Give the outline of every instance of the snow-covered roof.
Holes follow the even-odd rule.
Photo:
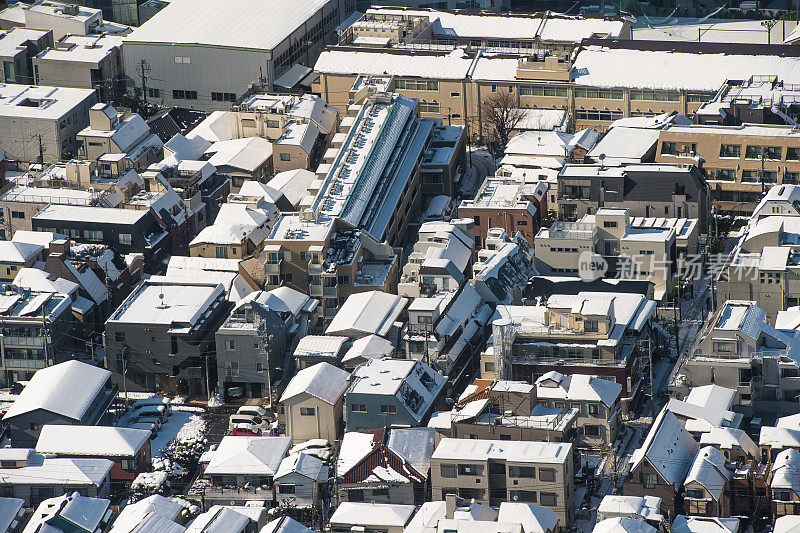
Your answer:
[[[691,465],[699,446],[695,440],[672,412],[665,408],[659,414],[652,425],[642,446],[633,452],[630,460],[631,471],[637,468],[642,462],[646,458],[664,479],[668,483],[678,486],[682,484]]]
[[[199,515],[187,525],[185,533],[243,533],[246,527],[250,525],[251,521],[250,517],[229,507],[219,506],[214,506],[209,510]]]
[[[328,335],[321,336],[313,335],[305,335],[298,343],[293,354],[295,358],[300,357],[314,356],[321,357],[337,357],[341,351],[344,344],[347,340],[347,337]]]
[[[714,445],[723,450],[729,450],[735,447],[739,447],[746,453],[755,458],[759,458],[759,448],[747,434],[743,430],[729,427],[712,427],[710,431],[701,434],[700,444]]]
[[[276,481],[287,475],[294,474],[299,474],[312,480],[322,482],[327,479],[327,468],[322,460],[315,456],[304,452],[288,455],[282,460],[278,469],[274,477]]]
[[[80,105],[96,97],[96,89],[35,86],[11,83],[0,85],[0,115],[11,118],[23,118],[57,120],[73,112]],[[40,105],[30,105],[36,102]]]
[[[373,450],[376,444],[375,439],[375,434],[371,433],[364,433],[352,431],[348,431],[343,436],[337,461],[337,476],[343,476],[353,468]]]
[[[264,437],[224,436],[205,471],[206,475],[274,475],[278,470],[280,463],[287,453],[292,437]]]
[[[695,458],[684,482],[684,486],[694,482],[699,484],[717,501],[719,501],[723,491],[732,478],[732,472],[726,468],[726,459],[722,452],[712,446],[707,446],[699,450]]]
[[[435,432],[434,428],[394,428],[389,431],[389,435],[386,444],[387,448],[410,464],[418,472],[424,476],[427,475],[430,465],[430,461],[434,448]]]
[[[739,529],[739,519],[735,518],[729,518],[707,517],[678,515],[672,523],[671,532],[674,533],[737,533]]]
[[[408,302],[407,298],[379,291],[369,291],[351,294],[340,308],[326,330],[326,335],[333,335],[360,336],[374,334],[386,337],[394,323],[402,312]]]
[[[713,384],[708,385],[693,387],[685,399],[686,402],[713,410],[730,410],[733,402],[736,391],[732,389]]]
[[[334,527],[361,526],[373,528],[382,527],[403,527],[409,522],[415,510],[415,505],[409,505],[357,502],[342,502],[330,518],[330,525]]]
[[[415,51],[406,53],[374,52],[363,49],[344,49],[336,48],[323,51],[315,64],[314,69],[318,72],[329,74],[352,74],[383,75],[388,71],[395,76],[409,76],[433,79],[450,79],[459,80],[464,79],[473,62],[473,57],[460,47],[449,52]]]
[[[725,81],[731,79],[747,79],[756,74],[775,75],[786,83],[800,83],[800,58],[775,55],[752,55],[709,53],[693,53],[649,50],[615,49],[598,46],[588,46],[577,54],[572,70],[573,81],[577,84],[598,87],[619,87],[672,90],[688,90],[716,92]]]
[[[62,528],[57,526],[61,521],[55,517],[59,517],[75,528],[67,531],[96,531],[103,528],[99,525],[104,518],[108,518],[112,512],[109,510],[110,500],[106,499],[83,496],[77,492],[43,500],[39,505],[29,520],[23,533],[63,533]]]
[[[276,174],[268,183],[269,186],[283,194],[283,195],[293,206],[297,206],[302,198],[308,194],[308,187],[312,181],[316,179],[316,174],[306,169],[294,169]]]
[[[73,486],[80,485],[91,486],[100,486],[106,479],[114,463],[110,460],[102,458],[86,458],[82,459],[62,458],[51,458],[37,455],[30,458],[27,466],[19,468],[0,468],[0,485],[64,485]]]
[[[588,157],[597,160],[602,153],[609,160],[619,159],[629,162],[641,162],[653,150],[657,143],[660,130],[653,129],[632,128],[613,126],[587,154]]]
[[[148,214],[149,210],[133,209],[123,209],[62,205],[50,204],[36,214],[33,218],[42,221],[72,221],[88,223],[107,224],[116,224],[133,225]]]
[[[351,348],[345,354],[342,359],[343,363],[354,361],[359,361],[369,359],[380,359],[386,357],[391,357],[394,347],[391,342],[377,335],[369,335],[353,341]]]
[[[23,264],[35,257],[45,248],[41,245],[12,241],[0,241],[0,262],[7,263],[14,263]]]
[[[775,533],[798,533],[800,530],[800,515],[784,515],[776,519],[772,531]]]
[[[434,452],[432,458],[436,459],[471,460],[502,459],[507,461],[562,464],[572,458],[572,443],[520,441],[514,441],[456,438],[443,438],[439,443]]]
[[[25,500],[18,498],[0,497],[0,531],[8,532],[12,523],[19,518],[26,510],[22,508],[25,504]]]
[[[348,388],[350,380],[350,374],[326,362],[321,362],[298,371],[288,384],[281,397],[280,401],[285,402],[305,393],[330,404],[335,404],[342,396]]]
[[[501,502],[498,513],[497,522],[500,523],[521,524],[523,533],[545,533],[555,531],[559,520],[558,514],[552,509],[538,505],[518,502]]]
[[[331,0],[308,0],[300,3],[295,0],[273,0],[254,6],[250,0],[227,0],[222,10],[219,3],[213,0],[171,0],[166,6],[129,35],[125,45],[141,43],[178,44],[235,48],[251,50],[271,50],[290,36],[311,17],[325,6],[329,4]]]
[[[175,497],[166,497],[156,494],[134,503],[128,505],[123,508],[113,524],[112,533],[183,533],[185,528],[175,522],[180,520],[183,510],[188,506],[188,502]]]
[[[204,320],[217,304],[224,291],[222,284],[208,283],[197,283],[165,280],[148,280],[137,287],[109,318],[109,322],[130,323],[165,324],[175,327],[195,327]]]
[[[284,516],[271,521],[262,528],[259,533],[314,533],[314,531],[292,518],[287,516]]]
[[[81,420],[85,413],[97,396],[103,390],[111,375],[110,371],[74,360],[38,370],[5,414],[3,421],[39,409],[49,411],[76,420]]]
[[[577,401],[600,401],[607,407],[612,407],[620,396],[622,391],[622,386],[614,381],[583,374],[574,374],[570,376],[564,376],[557,372],[551,371],[536,380],[537,395],[539,398],[558,399]]]
[[[800,447],[800,429],[792,429],[784,427],[761,426],[760,430],[759,441],[759,447],[768,447],[777,449],[781,449],[791,447]]]
[[[660,522],[663,518],[660,512],[662,498],[653,496],[628,496],[611,494],[603,497],[598,508],[598,515],[607,518],[618,516],[639,517],[646,520],[652,520]]]
[[[205,155],[212,155],[207,161],[217,168],[230,167],[248,172],[254,172],[268,161],[272,155],[273,148],[271,143],[266,139],[258,137],[243,138],[217,141],[205,150]]]
[[[646,522],[638,519],[625,517],[616,517],[603,520],[596,524],[591,533],[656,533],[657,530]]]
[[[36,451],[40,453],[49,453],[64,456],[135,457],[152,434],[145,430],[119,427],[101,426],[53,425],[48,423],[42,427],[40,435],[36,445]]]
[[[372,359],[357,367],[353,373],[355,378],[347,394],[355,394],[395,396],[400,403],[405,406],[409,414],[419,421],[428,413],[444,386],[446,378],[421,361],[396,359]]]

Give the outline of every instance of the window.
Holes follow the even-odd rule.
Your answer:
[[[17,219],[24,219],[25,217],[25,213],[22,211],[11,211],[11,217]]]
[[[536,475],[534,467],[520,466],[509,466],[509,477],[526,478],[535,478]]]
[[[271,119],[267,119],[266,122],[266,126],[269,128],[279,128],[280,126],[279,121],[277,120]]]
[[[171,345],[171,350],[169,354],[174,355],[178,353],[178,340],[176,336],[172,335],[170,339]],[[237,374],[238,372],[238,362],[237,364]]]
[[[239,361],[229,361],[225,363],[225,370],[227,376],[239,376]]]
[[[609,111],[587,110],[577,110],[576,115],[577,119],[591,121],[612,121],[621,119],[623,115],[621,111]]]
[[[197,100],[197,92],[188,90],[173,90],[173,99],[178,99]]]
[[[599,416],[600,412],[600,410],[599,405],[595,404],[588,404],[588,412],[590,416],[595,416],[593,417]]]
[[[703,103],[708,101],[715,96],[711,93],[701,93],[703,92],[695,93],[690,93],[692,92],[686,94],[686,99],[687,103]]]
[[[490,474],[495,475],[506,475],[506,470],[505,465],[502,463],[490,461],[489,464],[489,468]],[[501,435],[501,440],[510,440],[510,435],[507,435],[508,439],[503,439],[504,435]]]
[[[435,101],[431,102],[420,102],[419,107],[421,113],[431,113],[436,114],[440,113],[440,104]]]
[[[787,150],[786,159],[796,161],[800,160],[800,148],[794,147],[788,147]]]
[[[739,158],[741,154],[741,149],[740,145],[722,144],[720,150],[720,158]]]
[[[519,490],[513,490],[509,492],[510,500],[514,502],[537,503],[537,494],[535,491]]]
[[[4,61],[3,63],[4,77],[5,83],[16,83],[16,74],[15,63],[12,61]]]
[[[622,100],[624,92],[620,89],[606,89],[584,88],[575,88],[574,93],[576,98],[603,99],[607,99]]]
[[[780,147],[758,146],[746,146],[745,159],[761,159],[762,155],[764,159],[773,160],[780,160],[782,151]]]
[[[798,178],[800,175],[800,173],[796,172],[785,172],[783,176],[782,183],[785,184],[798,184],[799,181]]]
[[[773,492],[774,496],[774,499],[778,501],[792,501],[791,492],[789,491],[775,491]]]
[[[539,504],[543,506],[551,507],[555,507],[557,504],[557,495],[554,493],[541,492],[539,496],[540,497]]]
[[[556,473],[554,469],[550,468],[539,468],[539,480],[545,482],[556,482]]]
[[[351,490],[347,492],[348,496],[346,501],[357,502],[364,502],[364,491],[361,489],[357,489],[355,490]]]
[[[585,320],[584,323],[584,331],[587,332],[598,332],[599,330],[599,325],[598,320]]]
[[[219,101],[236,102],[236,94],[234,93],[216,92],[212,92],[211,95],[213,101]]]
[[[311,407],[301,407],[300,412],[301,416],[314,416],[315,414],[315,408]]]
[[[458,92],[451,92],[450,96],[452,97],[450,98],[460,98],[460,93]]]
[[[485,362],[484,365],[484,371],[487,372],[494,372],[495,370],[495,366],[494,362]]]
[[[380,410],[381,414],[396,414],[396,406],[394,405],[385,405],[385,404],[380,406]]]
[[[519,226],[525,226],[527,225],[527,221],[525,220],[519,220],[515,223]]]
[[[351,411],[354,412],[358,412],[365,413],[367,412],[367,408],[366,404],[351,404]]]
[[[256,372],[261,373],[265,372],[264,371],[264,363],[260,362],[256,362],[255,366],[256,368]],[[258,348],[258,344],[254,345],[254,348]]]
[[[603,227],[606,228],[616,228],[618,227],[618,223],[615,221],[604,221],[603,223]]]
[[[103,238],[103,232],[99,230],[83,230],[84,238],[88,240],[101,241]]]
[[[470,476],[479,476],[483,474],[483,470],[482,466],[478,465],[466,464],[459,464],[457,467],[459,477],[463,475]]]
[[[645,489],[646,488],[651,488],[655,487],[657,480],[656,475],[647,473],[641,473],[641,481]]]
[[[653,101],[659,101],[678,102],[680,98],[679,92],[675,91],[644,90],[643,90],[630,90],[630,100]]]
[[[735,170],[731,169],[721,169],[716,171],[716,179],[724,181],[735,181]]]
[[[442,464],[440,467],[440,473],[442,478],[455,478],[457,477],[455,465],[449,464]]]
[[[288,153],[280,153],[280,160],[283,161],[290,161],[291,159],[291,155]]]
[[[295,494],[295,485],[285,485],[281,484],[280,486],[279,484],[279,493],[282,494]]]
[[[439,91],[439,81],[413,80],[405,80],[401,79],[395,81],[395,88],[399,89],[421,91]]]
[[[713,348],[716,353],[734,353],[736,350],[736,342],[713,342]]]
[[[687,498],[702,499],[704,496],[704,491],[701,489],[687,489],[685,494]]]
[[[161,96],[161,89],[155,88],[148,88],[148,96],[151,98],[160,98]]]
[[[663,141],[662,144],[662,149],[661,151],[662,155],[676,155],[677,153],[676,142],[671,142]]]
[[[552,97],[567,97],[567,89],[564,87],[536,86],[523,85],[519,87],[519,96]]]
[[[118,238],[119,244],[129,246],[132,242],[132,238],[131,234],[127,233],[119,233]]]
[[[190,64],[191,62],[191,58],[189,57],[179,56],[175,56],[174,58],[174,62],[178,64]]]
[[[228,258],[228,248],[224,246],[219,246],[215,247],[216,258]]]
[[[118,331],[116,332],[115,333],[115,341],[118,342],[125,342],[125,333],[123,332]]]

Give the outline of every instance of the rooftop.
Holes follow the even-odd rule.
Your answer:
[[[18,118],[36,118],[56,120],[72,112],[79,105],[89,99],[95,98],[95,90],[74,88],[37,86],[14,84],[0,84],[0,116]]]
[[[58,425],[48,424],[43,426],[36,447],[36,452],[66,456],[135,457],[150,437],[150,432],[146,430],[106,426],[92,426]]]
[[[558,443],[519,441],[485,440],[479,439],[443,438],[436,448],[432,457],[434,459],[451,459],[478,460],[495,459],[513,462],[526,462],[562,464],[572,457],[572,443]]]
[[[227,0],[221,10],[219,2],[212,0],[171,0],[164,8],[130,34],[125,46],[136,43],[162,43],[228,47],[253,50],[272,50],[292,34],[320,9],[329,4],[331,0],[308,0],[300,3],[295,0],[265,0],[255,7],[251,0]]]
[[[274,475],[277,471],[290,446],[291,437],[258,437],[224,436],[205,471],[205,475]]]
[[[137,287],[110,317],[108,322],[159,324],[169,325],[174,329],[184,329],[188,332],[200,326],[219,304],[224,289],[221,284],[207,283],[171,282],[165,281],[146,281]]]

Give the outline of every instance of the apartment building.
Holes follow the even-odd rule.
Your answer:
[[[577,222],[556,222],[549,228],[541,228],[535,238],[535,266],[540,274],[548,276],[575,276],[589,274],[581,270],[580,261],[586,261],[586,254],[601,255],[609,266],[605,272],[597,272],[601,277],[627,279],[645,279],[654,282],[655,299],[671,298],[675,288],[675,278],[679,249],[685,253],[696,253],[699,229],[697,219],[641,218],[632,218],[629,209],[601,207],[592,215],[585,215]]]
[[[726,80],[719,89],[713,98],[699,107],[695,115],[696,124],[713,125],[772,124],[792,124],[798,114],[799,109],[796,100],[800,92],[794,84],[786,83],[774,75],[753,75],[744,80]]]
[[[553,369],[563,375],[586,374],[612,379],[622,386],[621,403],[624,417],[630,412],[631,406],[641,392],[645,352],[640,341],[651,338],[649,321],[655,309],[655,302],[637,294],[579,292],[575,294],[554,294],[538,305],[515,306],[507,305],[498,307],[493,318],[493,342],[481,356],[481,377],[489,379],[510,379],[532,382]]]
[[[142,61],[149,66],[148,97],[162,105],[192,107],[208,111],[227,109],[242,98],[253,83],[269,89],[276,79],[297,63],[311,65],[325,45],[334,42],[336,26],[350,14],[353,3],[333,0],[316,0],[311,3],[300,3],[290,0],[274,0],[262,6],[254,6],[247,0],[228,1],[222,6],[216,1],[179,0],[170,2],[130,34],[123,44],[125,71],[132,85],[138,83]]]
[[[225,299],[225,291],[221,284],[198,281],[172,281],[167,278],[151,279],[138,286],[108,319],[105,331],[106,364],[114,373],[115,382],[120,383],[125,379],[127,390],[164,391],[195,396],[207,396],[210,392],[207,387],[212,383],[216,367],[214,334],[230,311],[230,305]]]
[[[53,32],[33,29],[19,28],[13,28],[6,31],[0,31],[0,60],[3,66],[3,71],[0,75],[0,82],[7,84],[14,83],[38,85],[35,81],[30,61],[39,53],[53,46]]]
[[[509,235],[521,234],[529,244],[534,245],[534,238],[542,220],[548,212],[547,194],[548,185],[532,172],[529,179],[524,171],[521,176],[517,173],[509,177],[488,176],[478,190],[473,200],[462,200],[458,207],[458,217],[474,219],[475,247],[479,249],[484,245],[490,228],[501,228]]]
[[[720,308],[726,300],[753,300],[765,311],[770,324],[774,324],[780,312],[800,304],[800,287],[798,283],[800,271],[800,259],[797,255],[796,237],[800,232],[800,218],[776,214],[751,221],[740,238],[728,260],[716,268],[719,273],[717,285],[717,304]]]
[[[557,208],[560,220],[574,221],[586,214],[592,215],[601,207],[628,208],[633,217],[676,218],[688,218],[697,219],[701,233],[706,231],[710,206],[709,187],[699,168],[692,165],[676,165],[656,164],[607,166],[601,163],[586,165],[565,165],[558,176]]]
[[[22,27],[30,29],[49,30],[53,31],[53,39],[57,41],[68,35],[99,35],[104,33],[125,35],[131,32],[132,28],[123,24],[103,20],[103,15],[101,11],[90,6],[64,3],[48,0],[38,0],[30,4],[18,3],[9,6],[0,13],[0,29],[7,29],[15,27]],[[87,4],[86,0],[80,4]]]
[[[516,235],[511,239],[501,228],[492,228],[488,232],[486,241],[483,248],[477,252],[477,259],[472,268],[472,277],[470,283],[480,295],[485,302],[491,304],[510,304],[520,301],[523,289],[530,278],[536,274],[533,262],[534,248],[520,235]]]
[[[746,416],[757,416],[768,413],[791,414],[800,391],[800,380],[794,354],[800,349],[792,331],[777,330],[767,324],[767,312],[752,301],[728,301],[721,306],[706,328],[699,335],[689,357],[680,368],[674,371],[670,388],[678,392],[686,392],[689,388],[713,383],[736,391],[733,403],[735,409]]]
[[[90,108],[97,102],[97,95],[95,90],[55,87],[35,86],[12,83],[0,86],[0,148],[6,159],[29,163],[40,161],[51,163],[77,155],[80,144],[77,139],[77,134],[88,125]]]
[[[572,443],[525,442],[498,440],[444,438],[440,441],[431,458],[431,483],[433,500],[446,500],[448,494],[455,494],[462,498],[475,500],[479,504],[496,506],[505,501],[516,501],[537,504],[551,509],[558,514],[560,531],[565,531],[570,525],[574,517],[574,460]]]
[[[270,382],[266,372],[273,372],[272,380],[277,383],[284,373],[272,371],[283,366],[291,345],[304,336],[310,327],[317,323],[316,311],[319,301],[288,287],[279,287],[269,292],[253,291],[238,302],[216,332],[217,373],[219,390],[225,393],[232,387],[240,387],[245,397],[259,398],[266,395],[267,387]]]
[[[52,47],[40,52],[32,59],[34,84],[93,89],[97,90],[99,99],[103,101],[109,101],[125,94],[121,53],[121,47],[124,36],[105,34],[95,35],[67,35],[57,40]]]
[[[800,176],[800,134],[793,126],[781,124],[742,124],[737,125],[709,125],[667,126],[660,131],[656,162],[672,164],[696,164],[699,158],[703,159],[702,165],[707,177],[712,201],[716,209],[749,215],[768,189],[776,184],[797,184]]]

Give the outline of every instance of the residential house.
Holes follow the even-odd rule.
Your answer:
[[[350,347],[341,358],[341,363],[344,368],[351,371],[358,366],[364,364],[371,359],[380,359],[393,357],[395,346],[389,341],[377,335],[373,335],[362,337],[352,342]]]
[[[558,514],[560,527],[566,531],[574,518],[574,467],[573,448],[570,443],[524,442],[493,440],[444,438],[440,441],[431,459],[431,486],[434,500],[446,500],[447,494],[455,494],[466,499],[474,498],[476,502],[486,505],[496,505],[504,501],[534,503],[551,509]]]
[[[392,359],[373,359],[357,367],[353,373],[353,382],[345,395],[345,420],[348,430],[355,430],[399,426],[407,426],[414,427],[425,424],[433,411],[444,389],[446,378],[421,361]]]
[[[166,497],[156,494],[134,503],[128,505],[123,508],[114,522],[112,530],[113,533],[152,533],[156,531],[166,533],[184,533],[185,529],[183,525],[186,521],[187,516],[186,501],[176,497]]]
[[[271,371],[277,367],[282,367],[291,352],[291,347],[306,335],[310,326],[316,323],[316,311],[319,301],[288,287],[280,287],[267,292],[261,291],[252,292],[240,299],[215,334],[218,388],[224,393],[231,387],[241,387],[244,396],[256,398],[267,395],[267,386],[271,379],[276,383],[284,374]],[[267,372],[274,373],[268,380]]]
[[[110,500],[101,498],[83,496],[78,491],[73,493],[43,500],[34,511],[22,533],[35,533],[39,531],[52,531],[52,533],[65,533],[72,532],[83,533],[108,531],[114,514]]]
[[[679,508],[679,494],[699,448],[698,444],[675,416],[664,408],[655,419],[643,443],[632,455],[630,461],[630,469],[624,480],[624,494],[642,497],[648,495],[661,498],[661,515],[676,515]]]
[[[586,155],[587,162],[600,163],[612,166],[629,164],[650,163],[654,162],[660,130],[669,124],[686,125],[692,124],[692,121],[676,111],[650,116],[648,115],[624,118],[614,121],[603,136]]]
[[[273,481],[276,488],[275,497],[278,502],[285,502],[295,507],[317,509],[321,498],[325,498],[327,494],[325,490],[328,482],[328,466],[324,464],[322,460],[315,456],[302,452],[286,456],[281,462],[278,469],[274,476]]]
[[[321,362],[298,371],[284,390],[280,400],[284,408],[286,433],[296,442],[303,442],[313,439],[322,439],[335,443],[341,436],[343,425],[343,406],[345,394],[350,384],[350,374],[326,362]]]
[[[664,517],[660,512],[661,506],[661,499],[654,496],[645,496],[641,497],[609,494],[603,497],[598,507],[597,514],[598,522],[609,518],[620,517],[634,518],[646,522],[660,531],[664,526],[665,522]]]
[[[205,469],[202,482],[199,487],[206,501],[225,503],[232,501],[239,501],[243,502],[254,499],[273,499],[273,481],[281,462],[287,454],[292,439],[288,437],[257,437],[227,436],[223,438]],[[246,484],[252,490],[241,490]]]
[[[749,460],[759,460],[761,455],[759,448],[747,434],[743,430],[729,427],[714,427],[708,432],[701,433],[700,444],[713,446],[721,451],[729,463],[737,464],[741,464],[745,463]]]
[[[728,469],[725,456],[722,452],[710,445],[699,449],[689,470],[683,485],[684,497],[683,502],[684,512],[689,515],[710,516],[710,517],[725,516],[730,515],[730,491],[733,472]]]
[[[428,500],[430,492],[429,478],[430,462],[434,447],[434,431],[429,428],[383,428],[356,432],[350,431],[345,434],[340,447],[336,471],[338,496],[342,502],[378,502],[394,504],[419,504]]]
[[[460,499],[454,494],[449,494],[445,501],[431,501],[424,503],[413,517],[406,530],[412,532],[429,532],[447,529],[451,531],[464,532],[478,530],[485,531],[531,533],[555,533],[558,529],[558,515],[552,510],[542,506],[519,502],[501,502],[498,510],[478,503]]]
[[[120,175],[130,168],[142,171],[162,158],[163,143],[157,135],[150,132],[150,128],[143,118],[137,114],[118,113],[114,107],[105,103],[97,103],[89,109],[89,126],[78,133],[78,138],[83,145],[82,156],[89,160],[98,162],[100,175]]]
[[[110,492],[109,474],[113,463],[106,459],[81,459],[53,458],[34,453],[29,449],[13,448],[0,451],[4,465],[0,470],[0,488],[7,496],[25,500],[26,506],[38,506],[43,500],[76,492],[91,498],[103,498],[108,496]]]
[[[715,533],[737,533],[740,529],[740,522],[739,518],[733,518],[707,517],[678,515],[673,521],[672,526],[670,530],[676,533],[698,533],[702,532]]]
[[[578,414],[575,424],[581,444],[597,447],[611,446],[616,439],[620,424],[622,386],[614,381],[598,377],[581,374],[566,376],[556,371],[549,371],[535,381],[535,396],[537,404],[546,407],[576,409]]]
[[[698,441],[702,434],[711,431],[714,427],[739,428],[742,424],[743,416],[732,411],[732,406],[736,391],[731,389],[712,384],[692,388],[683,401],[675,398],[670,398],[665,408],[670,411],[683,423],[686,428]]]
[[[305,369],[316,365],[321,362],[326,362],[334,366],[339,365],[345,351],[348,338],[343,336],[325,335],[307,335],[299,340],[292,354],[295,364],[298,369]]]
[[[127,390],[154,391],[159,390],[198,396],[208,396],[213,372],[216,368],[214,334],[227,316],[231,305],[225,298],[225,291],[222,284],[211,282],[172,281],[168,278],[150,278],[138,286],[108,319],[105,330],[106,364],[113,370],[115,382],[126,381]]]
[[[43,426],[35,448],[37,453],[70,458],[80,458],[87,457],[108,459],[114,462],[109,476],[112,483],[130,481],[136,478],[139,473],[151,470],[151,451],[150,440],[151,434],[148,430],[106,426],[89,426],[48,424]]]
[[[632,518],[624,517],[616,517],[602,520],[596,523],[591,533],[654,533],[658,530],[643,521]]]
[[[33,376],[22,392],[3,416],[4,423],[8,425],[10,438],[16,447],[35,446],[43,427],[48,424],[92,426],[106,420],[107,410],[117,393],[117,389],[110,384],[111,372],[85,363],[73,360],[39,370]]]
[[[326,335],[339,335],[354,339],[373,334],[390,339],[396,338],[399,329],[397,323],[408,302],[407,298],[380,291],[368,291],[350,295],[343,303],[335,316],[325,330]]]
[[[0,241],[0,279],[7,281],[13,280],[16,276],[19,269],[32,267],[36,262],[44,260],[44,247],[38,244],[15,241]]]
[[[376,531],[382,531],[388,533],[403,533],[415,510],[415,506],[411,505],[357,502],[342,502],[331,516],[329,522],[329,526],[332,532],[339,533],[348,533],[354,527],[364,527]]]
[[[521,296],[521,291],[531,276],[536,274],[533,262],[534,250],[522,236],[518,234],[510,238],[501,228],[492,228],[488,232],[484,247],[477,252],[477,259],[472,268],[472,278],[469,283],[475,288],[485,302],[492,304],[511,304],[517,302]]]
[[[777,454],[772,465],[769,483],[772,499],[772,512],[774,516],[795,515],[800,511],[800,453],[795,449],[788,449]]]

